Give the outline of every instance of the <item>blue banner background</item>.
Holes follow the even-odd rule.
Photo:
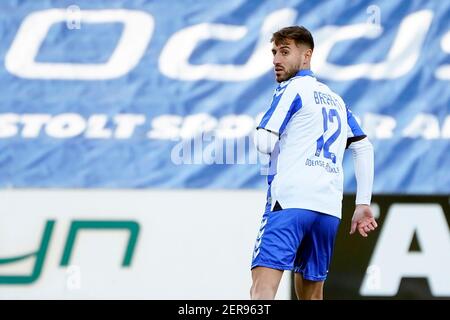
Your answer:
[[[117,9],[140,10],[152,16],[155,24],[153,34],[139,63],[123,76],[105,80],[69,80],[20,77],[7,70],[5,60],[22,23],[30,14],[52,8],[66,8],[74,3],[69,1],[1,1],[0,9],[0,116],[12,114],[20,118],[24,115],[43,114],[50,116],[72,113],[86,119],[98,113],[107,118],[106,128],[114,130],[113,117],[120,114],[141,114],[145,119],[128,138],[90,138],[83,133],[69,138],[58,138],[46,133],[43,126],[37,135],[27,137],[20,119],[12,125],[0,121],[0,187],[27,188],[41,187],[78,188],[264,188],[265,181],[257,164],[212,164],[175,165],[170,154],[179,142],[177,138],[156,139],[146,136],[157,118],[164,115],[177,116],[185,120],[188,116],[204,113],[217,120],[230,115],[245,115],[254,119],[267,108],[275,83],[272,69],[248,80],[228,81],[205,79],[191,80],[173,79],[162,73],[159,62],[164,47],[176,32],[201,23],[210,23],[247,27],[248,33],[238,41],[205,40],[197,45],[189,60],[191,65],[216,64],[244,65],[256,48],[262,22],[270,14],[285,7],[297,11],[295,23],[308,27],[313,33],[326,26],[346,26],[367,22],[367,6],[374,4],[380,8],[383,35],[373,39],[354,39],[336,43],[326,61],[342,66],[383,61],[396,37],[400,23],[409,15],[421,10],[433,12],[432,20],[414,67],[404,75],[393,79],[372,79],[332,80],[318,72],[317,77],[341,95],[356,115],[360,116],[364,127],[366,114],[384,115],[396,120],[391,138],[368,133],[374,145],[376,157],[374,193],[450,194],[450,134],[445,131],[450,99],[449,80],[438,79],[434,72],[441,66],[450,64],[450,54],[445,52],[441,43],[449,32],[450,6],[449,1],[326,1],[223,1],[212,3],[208,1],[108,1],[91,0],[75,3],[83,10]],[[83,23],[80,30],[69,30],[64,23],[52,24],[35,57],[36,63],[59,63],[98,64],[107,62],[123,31],[123,24],[117,23]],[[401,134],[421,114],[428,114],[438,124],[438,132],[432,128],[432,138],[425,138],[427,128],[417,129],[417,136]],[[351,156],[347,155],[344,163],[346,192],[354,192],[356,187]],[[12,133],[6,134],[7,126]]]

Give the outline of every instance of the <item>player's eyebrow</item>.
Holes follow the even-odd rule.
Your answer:
[[[272,49],[272,53],[274,54],[279,50],[286,49],[290,49],[290,47],[288,45],[284,45],[278,48],[274,48]]]

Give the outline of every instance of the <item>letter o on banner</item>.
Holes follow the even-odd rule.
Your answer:
[[[77,136],[81,134],[86,128],[86,121],[80,115],[72,113],[67,113],[65,114],[61,114],[56,116],[47,124],[46,129],[46,133],[50,136],[56,138],[69,138]]]

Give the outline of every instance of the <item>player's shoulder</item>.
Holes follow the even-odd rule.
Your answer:
[[[339,99],[340,104],[345,106],[345,103],[342,97],[338,93],[333,90],[327,85],[325,83],[321,82],[318,80],[316,80],[316,85],[318,89],[329,94],[332,94],[338,101]]]
[[[297,75],[288,80],[291,81],[294,83],[304,83],[313,84],[317,83],[317,79],[313,76],[307,75]]]
[[[281,83],[280,86],[288,88],[290,90],[294,90],[300,92],[314,88],[316,82],[315,78],[308,76],[295,76]]]
[[[293,77],[285,81],[281,82],[275,90],[275,95],[286,92],[290,94],[295,94],[299,93],[301,87],[303,86],[299,84],[297,77]]]
[[[314,84],[317,89],[323,92],[324,92],[339,96],[338,94],[337,94],[326,84],[317,79],[316,78]]]

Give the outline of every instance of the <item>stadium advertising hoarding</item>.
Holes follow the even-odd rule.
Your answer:
[[[421,299],[450,298],[450,279],[448,272],[450,265],[450,198],[446,196],[391,196],[374,196],[372,206],[379,222],[379,230],[371,234],[365,239],[355,235],[349,236],[351,214],[354,207],[354,196],[344,196],[344,215],[337,238],[334,256],[325,290],[328,299]]]
[[[264,192],[247,190],[237,191],[205,191],[59,190],[13,190],[0,192],[0,201],[5,204],[0,210],[0,298],[107,299],[248,299],[251,280],[249,267],[265,197]],[[343,217],[325,290],[326,299],[415,299],[450,298],[450,279],[447,274],[450,267],[450,210],[448,197],[435,197],[375,196],[373,206],[380,228],[366,239],[348,234],[352,212],[354,197],[345,195]],[[285,273],[277,298],[288,299],[292,296],[290,274]],[[197,203],[196,210],[186,210],[186,205]]]
[[[173,190],[169,191],[143,190],[6,190],[0,192],[0,201],[3,205],[0,209],[0,299],[247,299],[251,282],[250,269],[251,257],[261,210],[264,206],[264,193],[260,191],[243,191],[237,195],[234,191]],[[277,297],[281,299],[290,299],[290,278],[286,274]]]

